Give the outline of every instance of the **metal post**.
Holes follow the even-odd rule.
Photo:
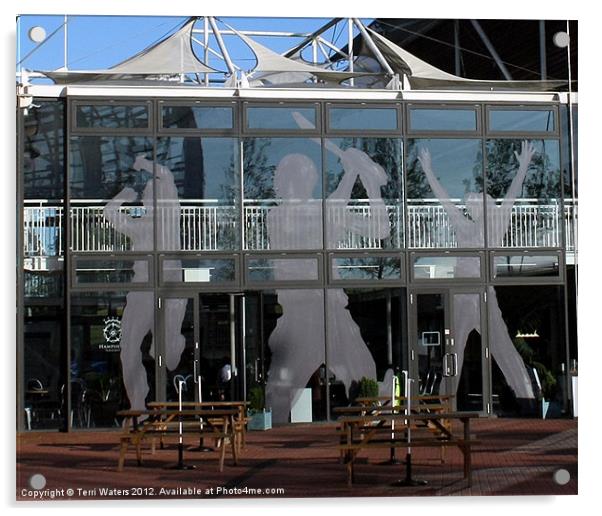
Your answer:
[[[66,14],[64,17],[64,69],[67,70],[68,68],[68,17]]]
[[[208,65],[209,53],[208,45],[209,33],[209,24],[208,19],[205,15],[204,20],[204,34],[203,38],[204,44],[204,63]],[[209,86],[209,73],[206,72],[204,75],[205,86]]]
[[[512,76],[504,64],[496,50],[477,20],[471,20],[471,23],[480,37],[484,44],[496,63],[498,67],[504,76],[506,80],[513,80]]]
[[[211,25],[212,31],[216,38],[218,45],[226,63],[228,70],[230,74],[235,75],[235,69],[221,35],[213,17],[208,17],[209,24]]]
[[[547,64],[546,41],[546,37],[545,20],[539,20],[539,33],[540,55],[540,70],[541,80],[547,80]]]
[[[574,255],[575,279],[575,292],[577,292],[578,278],[578,244],[577,221],[576,216],[577,200],[575,192],[575,167],[574,144],[574,122],[572,106],[572,80],[571,57],[571,48],[570,23],[568,19],[566,22],[566,30],[568,38],[567,52],[568,74],[568,100],[569,122],[570,161],[571,175],[572,212],[571,216],[572,220]],[[578,308],[578,301],[576,296],[576,311]]]
[[[21,16],[17,16],[17,39],[16,43],[17,51],[17,70],[19,77],[19,82],[22,83],[21,74],[22,67],[21,62]]]
[[[381,65],[385,70],[387,74],[393,76],[394,72],[380,51],[374,43],[365,28],[361,21],[357,18],[353,18],[354,23],[358,28],[364,39],[364,40],[369,48],[373,53]]]
[[[348,18],[348,67],[350,72],[354,72],[354,65],[353,61],[354,57],[353,48],[353,27],[352,18]],[[354,79],[350,78],[349,82],[350,86],[354,86]]]
[[[461,76],[461,57],[460,42],[459,37],[460,29],[459,20],[454,20],[454,45],[455,67],[455,75]]]

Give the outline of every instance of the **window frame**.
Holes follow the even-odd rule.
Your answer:
[[[505,104],[486,104],[485,109],[485,135],[484,133],[485,140],[492,137],[505,137],[523,139],[542,139],[559,138],[560,132],[560,122],[558,106],[551,104],[541,105],[543,104],[528,104],[522,103],[513,105]],[[514,111],[518,112],[523,111],[551,111],[554,116],[554,131],[539,131],[519,130],[503,131],[491,129],[490,119],[492,111]]]
[[[414,102],[408,102],[405,106],[405,125],[407,129],[406,134],[409,138],[418,138],[427,136],[434,137],[442,137],[446,138],[453,137],[482,137],[483,132],[482,113],[482,103],[457,102],[450,103]],[[472,130],[436,129],[430,130],[416,130],[411,128],[411,112],[414,110],[465,111],[470,110],[474,111],[475,115],[476,128]]]
[[[397,101],[392,102],[374,101],[362,101],[354,103],[347,102],[325,101],[324,106],[324,133],[331,137],[350,136],[373,137],[398,137],[404,133],[403,106],[401,102]],[[331,109],[395,109],[397,127],[394,129],[339,129],[331,127],[330,120],[330,113]]]
[[[163,98],[157,100],[156,119],[157,137],[198,135],[209,136],[227,136],[238,137],[239,133],[239,103],[236,101],[217,101],[193,99],[186,100]],[[168,128],[163,126],[163,107],[190,107],[213,108],[228,107],[232,108],[232,128]]]
[[[409,283],[416,285],[435,285],[448,283],[457,286],[462,283],[473,284],[481,284],[485,282],[486,276],[486,262],[487,256],[484,249],[469,251],[446,251],[442,249],[438,251],[424,251],[420,250],[414,251],[412,250],[408,252]],[[414,265],[416,259],[422,257],[445,258],[445,257],[456,258],[466,257],[469,258],[480,258],[480,265],[479,276],[472,277],[436,278],[416,278],[415,274]]]
[[[287,100],[277,101],[272,100],[263,102],[244,100],[241,105],[241,128],[240,135],[241,139],[245,137],[297,136],[314,136],[319,137],[322,133],[322,105],[320,101],[314,100],[308,100],[304,101],[300,100],[292,101]],[[248,109],[253,108],[315,108],[316,126],[314,129],[305,129],[297,128],[293,129],[277,128],[252,128],[248,127]]]
[[[69,111],[68,116],[70,126],[68,133],[69,137],[80,134],[84,135],[88,134],[111,135],[109,134],[124,135],[131,134],[136,136],[141,135],[152,135],[154,131],[155,116],[154,111],[154,99],[140,97],[138,100],[117,100],[109,98],[98,98],[81,98],[69,99],[68,106]],[[122,127],[118,128],[98,127],[79,127],[77,124],[77,112],[79,106],[108,106],[146,106],[148,114],[148,123],[147,127],[141,128],[134,128]]]

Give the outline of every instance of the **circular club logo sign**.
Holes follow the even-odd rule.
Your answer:
[[[101,345],[100,348],[109,351],[119,350],[119,345],[121,338],[121,319],[114,317],[109,317],[104,320],[103,334],[106,342]]]

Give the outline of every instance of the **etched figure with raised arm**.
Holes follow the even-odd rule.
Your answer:
[[[127,186],[105,205],[103,212],[105,217],[116,230],[130,238],[130,251],[149,251],[153,249],[153,220],[154,216],[153,199],[155,188],[159,215],[157,219],[157,237],[179,242],[180,226],[180,207],[173,175],[168,168],[154,163],[143,156],[138,156],[133,165],[134,170],[150,172],[152,178],[147,181],[141,196],[143,210],[140,216],[133,216],[121,210],[123,202],[135,202],[139,196],[133,188]],[[132,291],[127,294],[121,324],[120,355],[122,366],[124,384],[132,409],[144,409],[149,388],[146,371],[142,362],[141,344],[150,331],[154,337],[150,352],[154,356],[155,345],[154,322],[154,293],[145,291]],[[181,330],[187,299],[167,299],[165,305],[165,341],[166,351],[165,362],[168,369],[173,370],[178,366],[185,343]],[[132,282],[138,283],[150,281],[147,262],[143,260],[136,260]],[[172,270],[177,271],[177,267],[168,267]]]
[[[272,354],[266,389],[266,403],[271,407],[274,422],[287,422],[291,407],[316,370],[326,363],[324,340],[324,312],[323,289],[278,289],[277,294],[282,313],[268,341]],[[334,192],[326,199],[328,241],[335,245],[349,231],[359,234],[388,238],[390,231],[389,221],[380,190],[387,180],[384,170],[365,153],[353,148],[343,150],[328,141],[326,147],[340,158],[344,171],[343,176]],[[322,202],[311,197],[320,177],[313,161],[303,154],[289,154],[281,160],[275,170],[274,191],[280,200],[279,205],[271,209],[267,217],[267,231],[272,249],[322,249]],[[327,303],[329,346],[328,368],[344,385],[347,391],[353,382],[365,377],[376,379],[376,365],[358,327],[347,308],[348,299],[342,288],[328,290]],[[298,277],[301,271],[309,278],[316,263],[311,260],[276,260],[275,280],[285,280]],[[351,192],[358,176],[368,194],[371,211],[368,217],[348,209]]]
[[[445,210],[456,237],[457,247],[462,248],[471,248],[482,247],[484,240],[484,225],[483,194],[471,192],[465,196],[465,212],[453,203],[435,175],[429,150],[423,147],[418,151],[418,160],[433,192]],[[494,287],[488,286],[489,332],[491,353],[509,385],[518,399],[534,399],[534,394],[531,379],[523,360],[513,344],[499,307]],[[520,193],[535,151],[534,145],[523,140],[520,153],[514,152],[518,165],[518,170],[500,206],[496,206],[496,201],[490,196],[486,194],[487,224],[489,247],[501,247],[511,220],[513,206]],[[459,373],[462,369],[465,347],[469,335],[474,329],[481,334],[479,300],[474,296],[458,296],[463,302],[454,304],[454,326]],[[472,257],[459,257],[456,262],[455,271],[457,277],[480,277],[479,262]]]

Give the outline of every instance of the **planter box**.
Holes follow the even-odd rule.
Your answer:
[[[271,410],[267,411],[257,412],[249,415],[250,419],[247,426],[248,430],[257,430],[261,431],[268,430],[272,428],[272,415]]]
[[[541,413],[542,419],[546,419],[550,405],[550,402],[544,399],[542,399],[541,401],[540,399],[541,405]]]

